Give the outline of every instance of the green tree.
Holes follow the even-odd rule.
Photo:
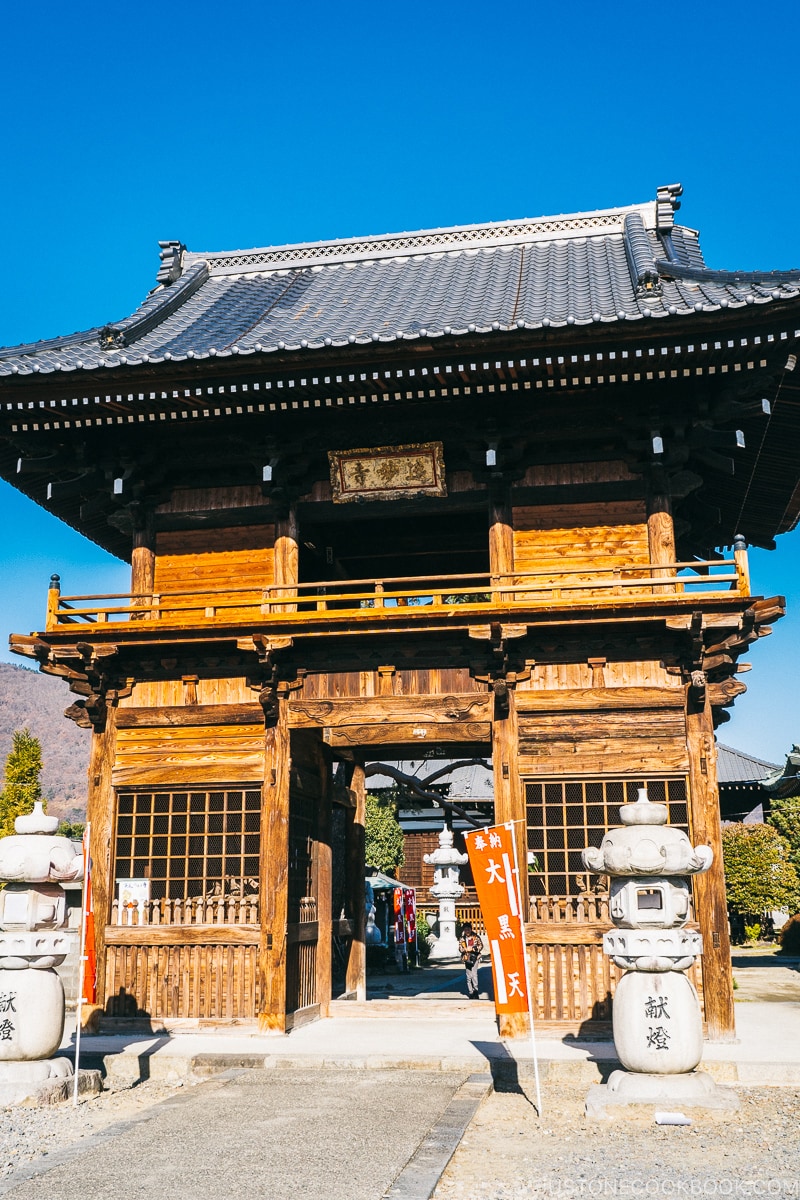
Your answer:
[[[767,822],[783,837],[790,849],[790,858],[797,871],[800,873],[800,796],[794,796],[783,798],[773,798],[770,803],[770,815]]]
[[[397,818],[394,803],[390,800],[384,800],[372,794],[367,794],[365,805],[365,861],[367,865],[389,874],[404,863],[403,834]]]
[[[790,858],[789,845],[771,825],[735,823],[722,828],[722,842],[728,906],[732,912],[759,921],[764,913],[774,909],[788,908],[792,912],[800,901],[800,878]]]
[[[30,814],[36,801],[42,800],[40,777],[43,765],[40,741],[26,728],[14,732],[12,736],[12,748],[6,760],[4,784],[0,797],[0,835],[13,834],[16,816]]]

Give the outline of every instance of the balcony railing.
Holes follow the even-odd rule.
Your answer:
[[[292,627],[302,626],[304,633],[324,632],[335,626],[349,625],[352,632],[372,630],[378,625],[423,628],[429,623],[439,628],[445,618],[462,618],[458,623],[473,624],[501,617],[512,620],[533,611],[580,607],[599,608],[693,597],[706,599],[750,594],[745,553],[737,554],[735,559],[653,565],[636,564],[588,569],[584,567],[496,575],[484,574],[444,575],[304,583],[298,585],[168,591],[150,594],[64,595],[53,585],[48,595],[46,632],[77,625],[117,625],[138,622],[157,622],[160,629],[215,626],[282,627],[291,633]]]

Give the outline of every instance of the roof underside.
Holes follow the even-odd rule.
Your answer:
[[[163,243],[159,285],[132,317],[86,332],[0,351],[0,375],[103,370],[147,364],[253,354],[486,333],[648,321],[800,298],[800,270],[759,274],[711,271],[705,266],[696,232],[672,223],[679,187],[660,189],[657,202],[625,208],[550,218],[231,253],[192,254],[177,242]]]

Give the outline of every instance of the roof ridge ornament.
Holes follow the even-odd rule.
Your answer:
[[[157,283],[166,286],[173,284],[179,279],[182,273],[182,256],[186,249],[185,245],[179,241],[173,240],[159,241],[161,266],[157,274]]]
[[[660,293],[660,277],[649,235],[640,214],[635,212],[626,214],[623,224],[623,238],[627,261],[637,295]]]
[[[683,186],[679,183],[665,185],[657,188],[656,207],[656,229],[659,234],[670,234],[674,226],[674,214],[682,206],[679,198],[683,193]]]

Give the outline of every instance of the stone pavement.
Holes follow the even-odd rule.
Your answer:
[[[6,1179],[0,1193],[16,1200],[73,1200],[80,1195],[91,1195],[93,1200],[135,1200],[140,1197],[169,1196],[171,1200],[227,1200],[239,1196],[267,1200],[381,1200],[462,1085],[461,1075],[439,1072],[257,1071],[230,1072],[230,1077],[207,1081],[143,1112],[137,1119],[112,1126],[84,1142],[52,1155],[45,1166],[42,1160]],[[435,1165],[428,1196],[459,1139]],[[467,1124],[486,1088],[467,1112]]]

